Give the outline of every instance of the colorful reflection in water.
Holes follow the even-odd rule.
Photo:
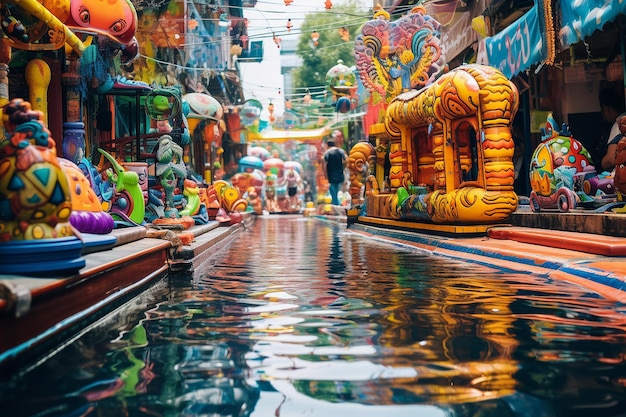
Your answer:
[[[1,415],[70,416],[79,415],[136,416],[330,416],[534,416],[623,416],[626,409],[626,309],[578,286],[541,276],[439,257],[353,234],[342,225],[308,218],[279,216],[259,219],[254,227],[196,271],[196,277],[180,277],[132,304],[31,371],[0,384]]]

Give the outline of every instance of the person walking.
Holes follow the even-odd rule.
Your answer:
[[[323,170],[326,178],[330,184],[329,191],[331,195],[331,205],[339,205],[338,193],[345,179],[344,174],[344,170],[347,165],[347,156],[344,150],[335,146],[335,142],[334,138],[330,138],[327,142],[328,147],[323,157]]]

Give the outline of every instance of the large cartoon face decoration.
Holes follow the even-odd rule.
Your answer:
[[[126,44],[132,41],[135,34],[137,22],[137,15],[134,6],[127,0],[72,0],[70,6],[70,14],[65,24],[74,30],[83,30],[97,33],[105,36],[122,44]]]

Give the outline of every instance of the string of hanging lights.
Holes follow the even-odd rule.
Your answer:
[[[350,33],[346,26],[338,27],[338,32],[341,38],[346,42],[350,41]],[[312,47],[315,48],[319,45],[319,32],[314,31],[311,35]],[[272,30],[272,40],[276,45],[280,49],[282,40],[280,36],[276,32]],[[287,33],[291,33],[294,25],[291,18],[288,18],[285,26]],[[332,7],[332,0],[325,0],[324,5],[326,10],[330,10]],[[269,29],[273,29],[270,26],[269,21],[262,11],[259,9],[255,9],[255,11],[260,13],[266,21]],[[292,4],[294,0],[284,0],[285,7]]]
[[[354,14],[343,11],[341,12],[336,12],[344,18],[341,22],[335,22],[325,27],[317,28],[317,32],[324,31],[328,29],[336,29],[342,39],[346,42],[350,40],[350,26],[359,26],[359,24],[354,22],[355,18],[363,18],[364,14]],[[294,23],[294,17],[288,17],[283,30],[276,30],[269,25],[269,18],[262,14],[263,18],[268,24],[267,28],[272,31],[266,34],[258,33],[253,36],[249,34],[249,37],[263,37],[280,38],[281,35],[294,33],[295,34],[301,33],[300,28],[295,26]],[[292,14],[294,12],[277,10],[272,10],[271,13],[275,16],[278,14]],[[328,0],[324,4],[325,8],[328,13],[334,13],[329,11],[332,7],[332,2]],[[299,5],[292,0],[283,0],[286,7],[294,4],[294,7]],[[253,11],[261,14],[264,12],[258,8],[254,8]],[[297,20],[303,20],[304,18],[299,16],[295,18]],[[367,16],[370,16],[368,11]]]
[[[340,18],[330,23],[315,26],[309,34],[311,47],[318,50],[330,48],[338,46],[351,41],[351,31],[355,32],[360,24],[354,17],[366,17],[360,14],[341,13]],[[305,109],[315,109],[315,115],[327,120],[331,119],[336,111],[335,106],[331,109],[327,106],[332,94],[328,92],[327,86],[319,86],[319,88],[310,90],[293,92],[284,98],[286,110],[287,104],[295,106],[288,111],[296,111],[300,108]],[[282,31],[271,28],[267,17],[261,10],[256,9],[261,15],[271,32],[271,38],[279,49],[281,40],[279,34],[295,33],[301,34],[305,31],[299,25],[295,26],[291,17],[285,16],[284,25]],[[265,101],[264,106],[270,123],[274,123],[277,119],[274,113],[274,101],[276,93],[276,86],[252,86],[252,89],[257,93],[265,89],[271,90],[268,101]],[[333,7],[332,1],[327,0],[322,2],[327,12]],[[298,6],[298,1],[290,0],[283,0],[285,6]],[[277,16],[273,13],[290,13],[286,11],[272,11],[272,15]],[[324,44],[319,44],[323,38]],[[280,88],[277,95],[281,95]],[[352,108],[351,101],[348,107]],[[249,35],[255,37],[256,33]],[[329,13],[337,14],[333,11]]]

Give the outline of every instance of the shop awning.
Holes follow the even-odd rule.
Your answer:
[[[485,48],[487,64],[497,68],[506,76],[510,78],[536,64],[546,61],[552,62],[554,58],[554,31],[552,27],[547,25],[544,18],[543,6],[536,4],[525,14],[499,33],[491,37],[485,39]]]
[[[578,2],[570,1],[561,1],[561,21],[562,27],[559,34],[560,45],[563,49],[582,40],[591,35],[597,30],[601,30],[605,24],[614,20],[621,14],[626,14],[626,1],[622,0],[587,0]]]
[[[331,129],[327,127],[322,127],[324,128],[301,130],[281,130],[267,129],[257,133],[253,132],[249,132],[248,137],[248,142],[257,142],[261,141],[274,142],[284,142],[292,140],[297,141],[313,141],[320,140],[324,137],[330,135]]]

